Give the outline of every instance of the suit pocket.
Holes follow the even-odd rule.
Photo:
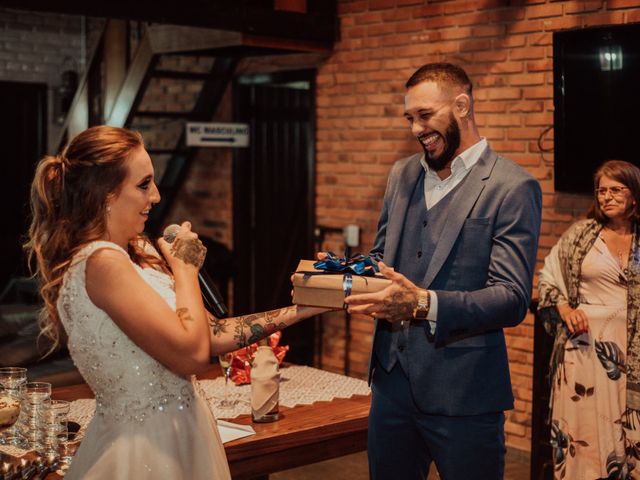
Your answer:
[[[474,218],[467,218],[464,223],[463,228],[468,228],[468,227],[472,228],[475,226],[481,226],[488,225],[491,223],[491,219],[488,217],[476,217]]]
[[[500,345],[504,341],[502,332],[492,332],[487,334],[475,335],[452,340],[444,346],[447,348],[473,348],[492,347]]]
[[[479,288],[486,282],[486,275],[489,263],[492,243],[492,227],[491,218],[484,217],[466,218],[457,240],[455,248],[452,252],[453,263],[455,271],[452,278],[461,283],[456,288],[463,290],[471,290]]]

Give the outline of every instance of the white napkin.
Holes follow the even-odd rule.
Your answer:
[[[220,435],[222,443],[226,443],[231,441],[237,439],[252,435],[256,433],[254,429],[249,425],[245,425],[237,424],[230,422],[222,420],[217,420],[217,425]]]
[[[259,346],[255,355],[251,371],[251,405],[254,418],[259,418],[265,415],[275,408],[278,403],[279,397],[279,384],[280,376],[278,362],[270,346]]]

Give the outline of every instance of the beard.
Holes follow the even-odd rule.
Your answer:
[[[460,145],[460,129],[452,113],[450,113],[450,117],[449,124],[444,134],[445,150],[438,156],[432,156],[424,145],[423,146],[426,161],[430,168],[437,172],[444,168],[454,159],[455,153],[458,149]]]

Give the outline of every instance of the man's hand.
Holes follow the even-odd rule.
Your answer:
[[[408,320],[413,318],[413,312],[418,303],[418,294],[419,288],[403,275],[394,271],[394,269],[385,265],[383,262],[379,262],[380,271],[384,276],[392,281],[392,284],[378,292],[367,294],[351,295],[344,300],[349,306],[348,311],[351,313],[366,314],[376,318],[384,319],[390,322],[396,322]]]

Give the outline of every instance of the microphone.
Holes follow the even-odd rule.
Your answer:
[[[218,318],[226,318],[228,315],[228,309],[224,303],[222,296],[213,281],[204,268],[201,268],[198,273],[198,278],[204,303],[213,314]],[[169,244],[173,243],[181,226],[173,224],[166,227],[163,232],[163,239]]]

